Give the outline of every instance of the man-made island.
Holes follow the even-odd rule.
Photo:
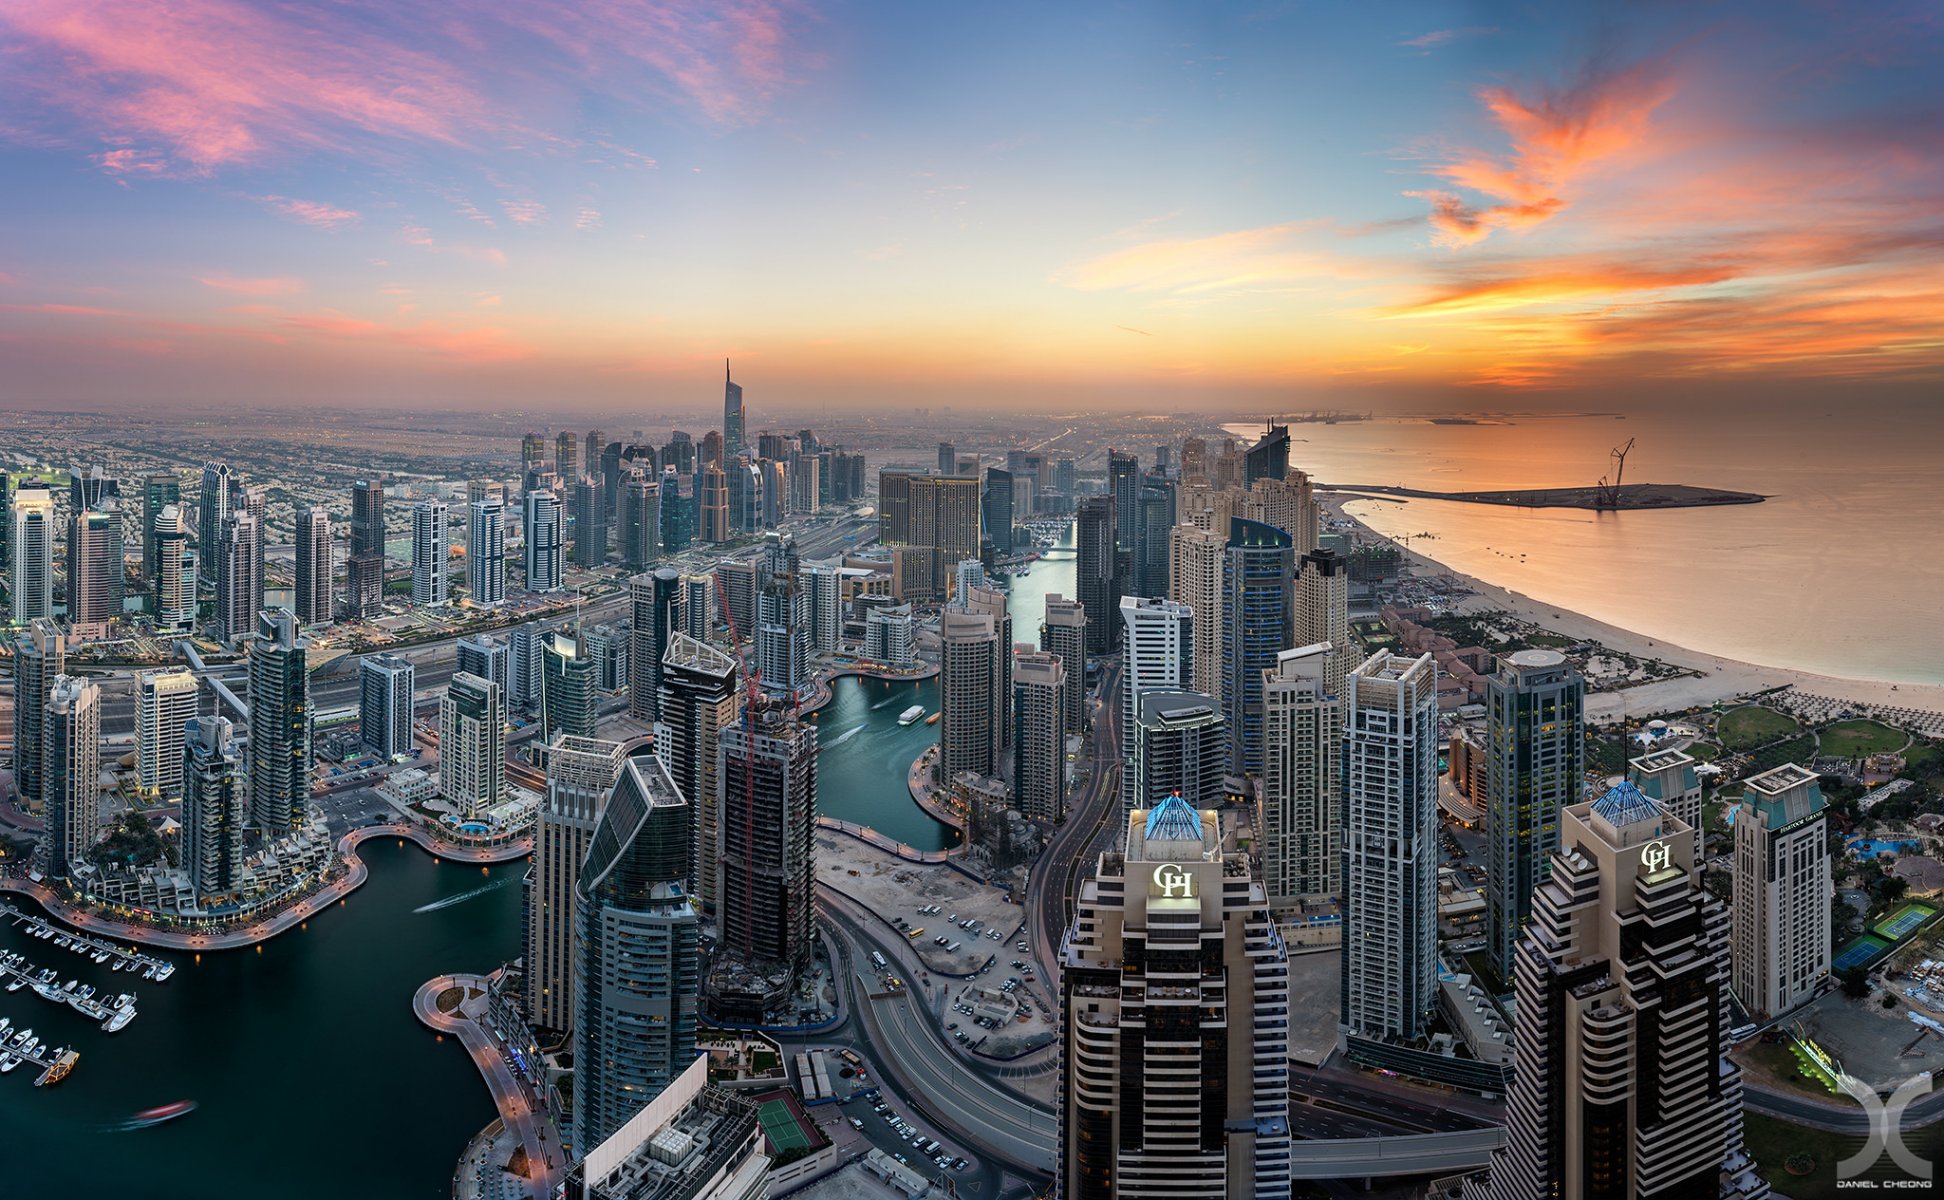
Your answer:
[[[1618,488],[1595,486],[1562,488],[1444,492],[1380,485],[1317,485],[1317,491],[1359,493],[1521,507],[1608,510],[1664,509],[1759,503],[1768,498],[1760,494],[1674,484],[1626,484]]]

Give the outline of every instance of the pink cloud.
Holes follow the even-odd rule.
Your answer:
[[[127,315],[118,311],[96,307],[55,303],[41,303],[37,304],[0,304],[0,312],[32,314],[74,316],[115,317]]]
[[[245,278],[218,274],[198,278],[199,282],[210,288],[245,295],[262,297],[288,295],[303,291],[307,287],[303,280],[292,276]]]
[[[455,144],[485,106],[480,96],[448,62],[320,10],[262,8],[229,0],[102,0],[82,6],[62,0],[9,0],[0,18],[25,48],[11,65],[47,104],[78,115],[126,147],[108,152],[102,165],[112,171],[167,169],[196,175],[266,156],[273,149],[340,147],[356,132]]]
[[[332,229],[359,220],[358,212],[320,202],[297,199],[275,195],[264,195],[256,198],[288,216],[319,228]]]

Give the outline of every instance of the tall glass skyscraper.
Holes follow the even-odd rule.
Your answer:
[[[577,962],[574,1022],[576,1138],[581,1145],[598,1146],[686,1069],[694,1057],[699,968],[696,912],[686,888],[691,854],[691,810],[658,758],[628,758],[593,832],[576,891]]]
[[[1278,653],[1290,645],[1289,581],[1294,568],[1294,542],[1290,534],[1265,523],[1232,517],[1224,564],[1222,608],[1222,701],[1230,732],[1230,772],[1257,776],[1262,772],[1264,718],[1263,693],[1265,673],[1274,669]]]

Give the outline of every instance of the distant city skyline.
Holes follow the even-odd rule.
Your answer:
[[[1019,409],[1540,408],[1579,396],[1732,406],[1840,394],[1844,404],[1920,404],[1944,370],[1933,316],[1944,304],[1935,200],[1944,166],[1933,82],[1944,29],[1928,6],[1718,5],[1702,11],[1430,4],[1365,10],[1141,5],[1108,11],[741,2],[728,8],[345,4],[302,10],[215,0],[111,0],[86,7],[25,0],[4,6],[0,217],[31,234],[0,252],[0,405],[111,409],[246,401],[256,406],[705,408],[725,355],[749,389],[751,413],[957,405]]]

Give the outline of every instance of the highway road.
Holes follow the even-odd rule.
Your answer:
[[[828,923],[840,939],[851,966],[841,972],[856,1035],[880,1067],[880,1080],[888,1078],[911,1107],[984,1157],[1034,1179],[1051,1178],[1057,1140],[1053,1113],[1001,1085],[977,1063],[968,1063],[955,1052],[923,1005],[924,977],[908,944],[889,934],[868,911],[832,890],[820,887],[819,894]],[[873,951],[883,954],[910,986],[903,996],[872,1001],[869,994],[880,985],[866,964]]]

